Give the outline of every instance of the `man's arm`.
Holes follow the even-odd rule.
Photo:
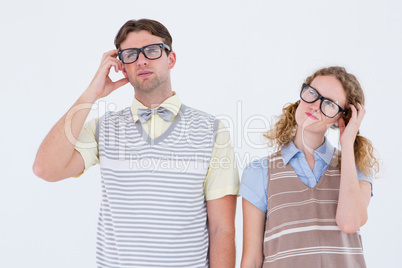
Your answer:
[[[68,112],[58,121],[45,138],[38,150],[33,167],[34,173],[39,177],[47,181],[57,181],[80,174],[84,169],[84,162],[82,156],[75,149],[76,140],[86,120],[91,108],[95,101],[110,94],[114,90],[128,83],[128,79],[124,78],[114,82],[109,78],[109,71],[113,66],[116,72],[123,70],[124,67],[122,63],[116,59],[117,55],[117,50],[113,50],[104,54],[100,66],[91,83],[87,89],[80,97]]]
[[[209,231],[209,260],[211,268],[235,268],[235,220],[237,195],[227,195],[218,199],[207,201],[207,208]]]

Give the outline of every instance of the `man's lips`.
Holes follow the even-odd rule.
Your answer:
[[[310,113],[306,112],[306,115],[310,118],[315,119],[313,120],[317,120],[319,119]]]
[[[153,72],[144,70],[145,71],[140,71],[136,74],[140,77],[145,78],[150,76],[154,73]]]

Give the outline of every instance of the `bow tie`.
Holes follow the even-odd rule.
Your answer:
[[[160,117],[166,121],[170,121],[171,120],[173,116],[173,112],[165,108],[161,107],[160,107],[156,109],[143,109],[139,108],[137,111],[137,114],[139,119],[142,124],[148,121],[152,114],[153,114],[157,113]]]

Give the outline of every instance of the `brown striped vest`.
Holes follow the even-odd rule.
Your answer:
[[[301,268],[314,268],[318,267],[333,268],[355,268],[366,267],[364,259],[360,232],[349,234],[342,232],[337,225],[335,219],[339,193],[340,177],[338,162],[338,150],[335,149],[334,155],[328,168],[314,188],[305,185],[297,176],[289,163],[285,166],[280,151],[268,157],[268,167],[269,177],[267,193],[268,199],[267,218],[264,239],[264,268],[290,268],[294,267]]]

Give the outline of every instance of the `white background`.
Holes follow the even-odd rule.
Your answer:
[[[114,49],[113,39],[121,25],[129,19],[152,18],[164,23],[173,37],[173,48],[177,54],[177,63],[172,72],[173,87],[185,104],[229,119],[241,175],[246,161],[268,154],[267,149],[255,147],[262,143],[261,134],[266,127],[261,118],[271,123],[272,116],[279,114],[284,103],[297,100],[301,82],[318,68],[331,65],[342,65],[357,76],[365,90],[367,114],[360,132],[372,141],[383,163],[381,178],[374,181],[374,196],[369,207],[369,220],[362,230],[367,267],[401,267],[402,239],[401,223],[402,181],[400,174],[401,151],[402,19],[402,3],[396,0],[366,1],[349,0],[327,1],[267,1],[209,1],[90,1],[76,0],[64,1],[12,1],[0,3],[1,62],[0,111],[1,172],[0,179],[0,267],[32,267],[49,268],[95,267],[95,243],[97,216],[100,200],[99,166],[94,167],[78,179],[70,179],[56,183],[48,183],[34,176],[31,168],[39,145],[49,130],[70,107],[88,85],[97,69],[103,52]],[[133,88],[127,85],[105,99],[106,105],[114,104],[119,110],[132,104]],[[237,268],[241,257],[242,243],[242,229],[241,200],[238,199],[238,212],[236,218]],[[262,128],[255,133],[245,135],[244,130],[250,122],[249,128]],[[94,110],[91,117],[103,112]]]

